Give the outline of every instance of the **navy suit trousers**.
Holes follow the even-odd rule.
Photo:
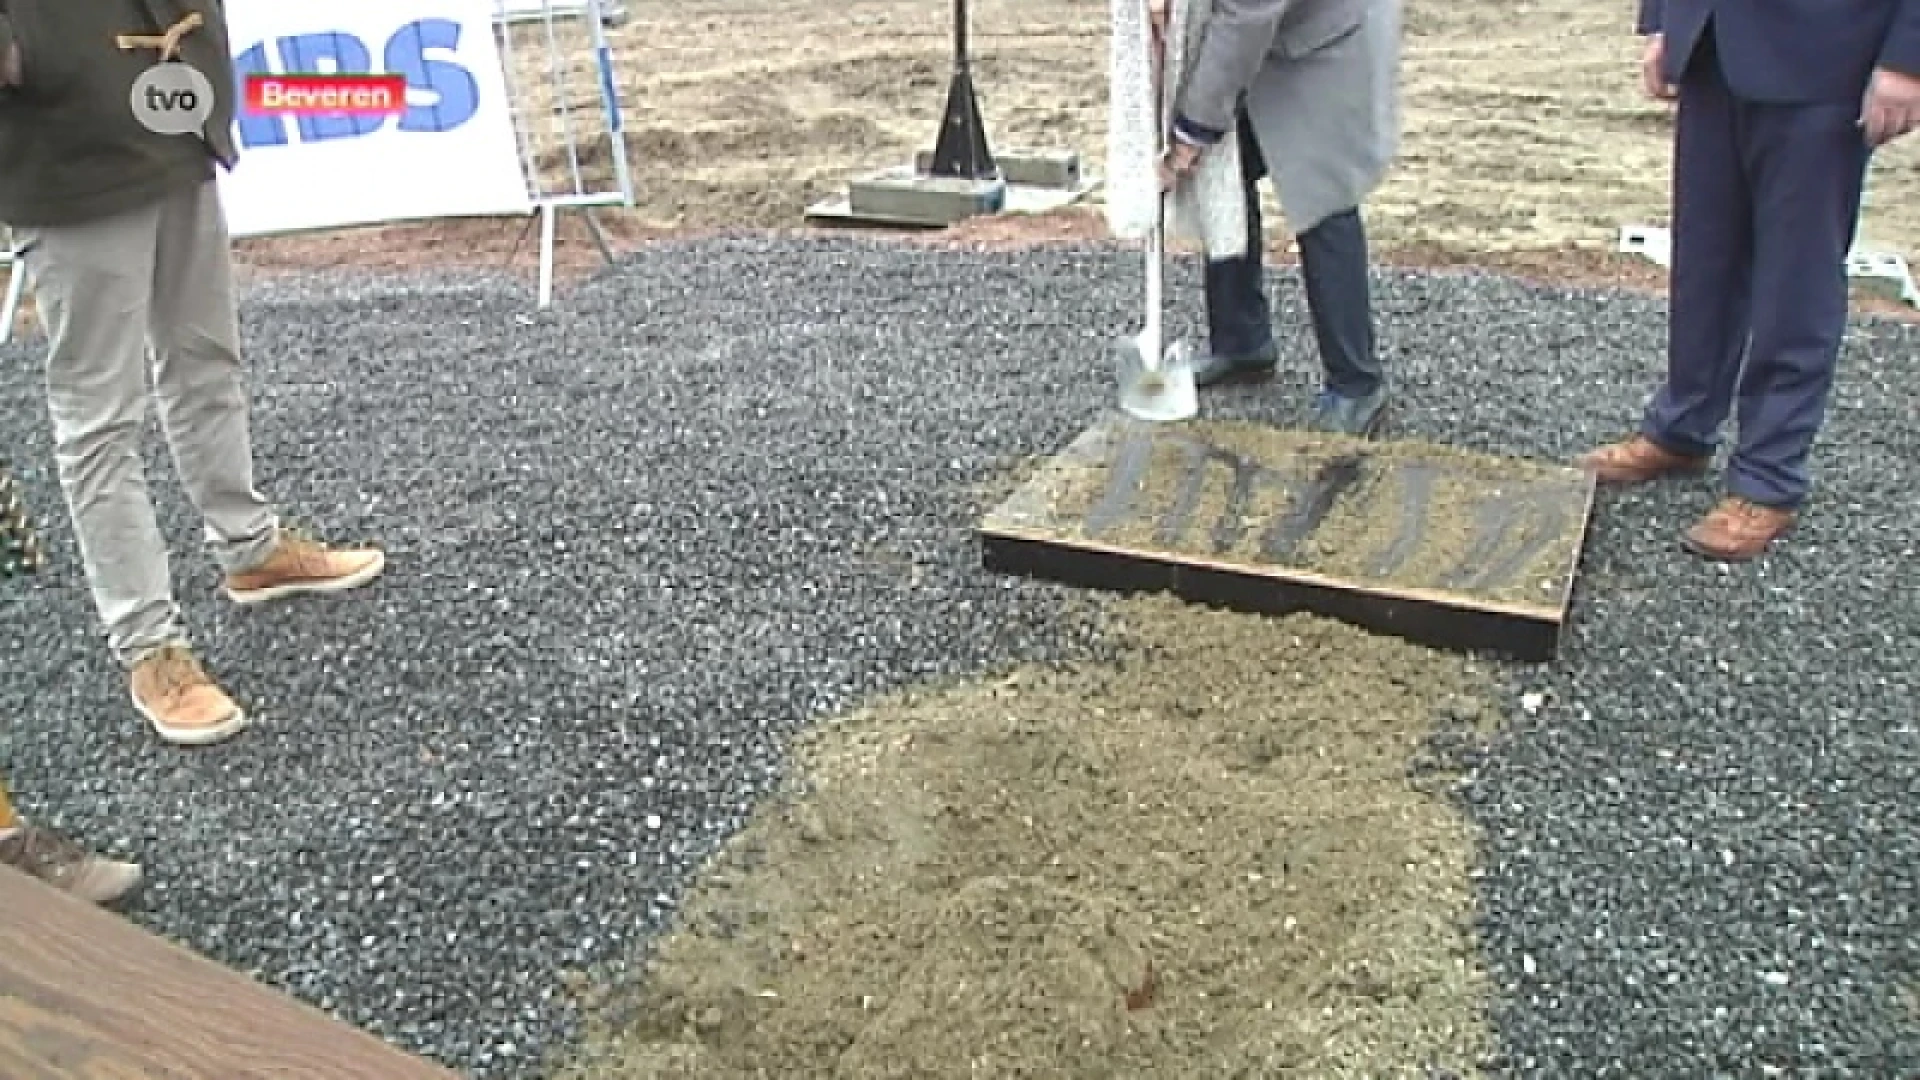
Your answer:
[[[1645,409],[1642,430],[1653,441],[1677,453],[1712,454],[1730,414],[1738,426],[1738,440],[1727,464],[1728,493],[1770,506],[1796,507],[1809,495],[1809,453],[1824,419],[1849,310],[1846,257],[1853,242],[1870,152],[1857,125],[1859,101],[1779,105],[1744,100],[1729,88],[1710,33],[1706,33],[1680,81],[1675,135],[1667,379]]]
[[[1371,302],[1368,240],[1360,213],[1356,207],[1334,215],[1297,237],[1307,304],[1324,373],[1325,388],[1350,397],[1365,397],[1382,388],[1386,377],[1377,352]],[[1237,120],[1247,221],[1247,254],[1234,259],[1208,260],[1205,271],[1204,288],[1211,351],[1220,356],[1244,357],[1274,345],[1272,314],[1264,279],[1264,238],[1259,183],[1267,174],[1267,166],[1244,109]]]

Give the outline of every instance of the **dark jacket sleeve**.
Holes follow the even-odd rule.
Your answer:
[[[1636,33],[1643,35],[1649,35],[1663,32],[1665,0],[1639,0],[1638,13],[1636,23]]]
[[[1253,83],[1273,45],[1278,26],[1297,0],[1213,0],[1211,14],[1205,22],[1204,35],[1178,103],[1178,114],[1193,126],[1208,132],[1226,132],[1234,129],[1239,101]]]
[[[1920,77],[1920,0],[1900,0],[1879,57],[1879,66],[1905,74]]]

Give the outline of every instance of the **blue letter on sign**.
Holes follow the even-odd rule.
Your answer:
[[[437,133],[455,129],[474,117],[478,108],[478,84],[470,72],[455,61],[428,59],[428,50],[457,51],[461,29],[458,23],[442,19],[422,19],[401,27],[386,44],[383,57],[385,73],[403,76],[410,91],[426,91],[438,99],[431,105],[410,105],[400,117],[399,131]],[[244,108],[246,81],[250,75],[295,74],[373,74],[368,46],[349,32],[331,31],[279,38],[279,72],[270,67],[267,44],[257,44],[234,56],[236,89],[241,105],[235,117],[240,145],[245,149],[289,145],[288,132],[284,117],[251,114]],[[389,119],[384,115],[300,116],[297,122],[301,140],[307,142],[363,136],[379,130]]]
[[[390,73],[404,75],[410,87],[429,90],[439,98],[435,104],[427,106],[410,106],[399,121],[399,130],[409,132],[444,132],[458,127],[473,117],[478,107],[478,89],[476,79],[466,69],[454,63],[426,58],[429,49],[457,50],[460,34],[460,24],[445,19],[422,19],[402,27],[388,42],[385,51],[385,68]]]
[[[253,149],[258,147],[287,145],[288,139],[284,122],[281,117],[251,114],[245,109],[247,77],[251,75],[268,75],[273,73],[268,62],[266,45],[262,43],[252,47],[235,57],[236,97],[240,103],[236,118],[239,142],[244,149]]]
[[[279,38],[279,50],[284,72],[304,74],[369,74],[371,57],[365,44],[352,35],[341,32],[324,32]],[[342,115],[338,116],[300,116],[297,121],[302,140],[309,142],[360,136],[377,130],[387,121],[383,115]]]

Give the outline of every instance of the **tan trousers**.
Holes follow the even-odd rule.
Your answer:
[[[150,393],[184,490],[202,519],[206,544],[224,571],[244,570],[264,559],[277,534],[277,512],[254,487],[248,396],[239,351],[228,233],[215,181],[136,211],[76,226],[14,229],[48,340],[46,381],[58,470],[96,610],[117,660],[130,667],[159,646],[188,640],[171,584],[168,555],[146,484],[141,451]]]

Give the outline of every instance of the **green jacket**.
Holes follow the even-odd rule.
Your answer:
[[[233,135],[235,85],[222,0],[0,0],[0,56],[10,44],[19,48],[19,83],[0,90],[0,223],[24,227],[70,225],[128,211],[212,178],[215,161],[230,168],[237,155]],[[167,135],[147,130],[136,118],[131,96],[136,79],[161,59],[158,47],[120,48],[121,36],[157,37],[194,12],[204,21],[181,37],[176,59],[197,67],[215,90],[213,111],[201,134]]]

